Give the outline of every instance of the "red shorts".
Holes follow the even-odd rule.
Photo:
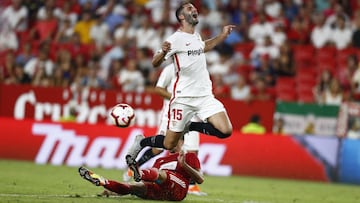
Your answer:
[[[180,201],[183,200],[186,196],[188,191],[189,181],[184,179],[183,177],[178,175],[175,173],[170,171],[166,171],[167,175],[167,179],[162,183],[161,184],[157,184],[152,182],[144,182],[147,189],[146,196],[142,198],[146,199],[159,200]]]

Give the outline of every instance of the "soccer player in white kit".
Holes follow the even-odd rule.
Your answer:
[[[159,125],[157,131],[157,135],[165,135],[166,133],[169,119],[168,117],[169,105],[169,101],[171,98],[171,94],[176,77],[175,76],[175,68],[173,64],[169,64],[163,69],[158,79],[155,89],[156,93],[164,98],[163,102],[163,106],[161,112],[161,116]],[[189,151],[197,153],[199,149],[200,136],[198,132],[194,131],[190,131],[184,134],[184,142],[182,147],[185,151]],[[139,166],[140,166],[149,160],[153,157],[159,154],[163,151],[163,148],[153,148],[148,150],[141,156],[137,162]],[[202,121],[196,116],[191,120],[196,121]]]
[[[144,138],[143,134],[137,136],[134,143],[130,148],[126,158],[127,163],[130,168],[135,170],[134,175],[135,180],[138,180],[139,175],[134,166],[136,163],[135,159],[140,151],[146,146],[157,147],[171,150],[175,147],[185,131],[196,131],[215,136],[219,138],[228,138],[232,133],[232,125],[223,104],[215,98],[212,92],[212,84],[206,63],[205,52],[209,51],[217,45],[225,40],[235,26],[231,25],[224,26],[221,33],[215,37],[204,41],[201,38],[200,34],[195,31],[195,27],[198,22],[198,12],[194,5],[186,1],[180,5],[176,12],[176,16],[180,24],[180,28],[167,39],[162,45],[161,50],[156,53],[153,58],[152,63],[154,67],[160,66],[166,59],[171,58],[175,67],[175,71],[176,77],[169,105],[168,118],[169,116],[168,129],[165,136],[159,135]],[[191,122],[190,120],[195,114],[202,120],[207,122]]]
[[[163,69],[158,79],[155,89],[156,93],[164,98],[160,121],[157,132],[158,135],[165,135],[167,129],[169,118],[168,120],[169,102],[171,98],[171,94],[176,77],[175,76],[175,68],[173,64],[169,64]],[[199,132],[194,131],[190,131],[185,133],[183,139],[182,149],[187,152],[192,152],[197,154],[199,149],[200,141],[200,136]],[[144,152],[142,156],[138,159],[137,163],[139,167],[152,158],[160,153],[164,150],[161,148],[155,148],[153,147]],[[194,183],[196,182],[190,182],[189,188],[188,192],[192,194],[201,195],[206,195],[206,193],[200,191],[200,187]],[[191,121],[201,121],[196,115]],[[126,176],[127,181],[130,177]],[[129,174],[128,172],[125,174]]]
[[[156,85],[155,92],[160,95],[164,98],[162,112],[161,121],[157,133],[161,135],[165,135],[168,128],[169,119],[168,115],[169,109],[169,104],[171,97],[175,80],[176,82],[175,68],[173,64],[168,64],[163,70],[158,80]],[[184,134],[183,150],[197,152],[199,148],[199,132],[194,131],[190,131]],[[192,119],[192,121],[202,121],[195,115]]]

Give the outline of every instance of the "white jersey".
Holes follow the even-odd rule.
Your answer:
[[[173,34],[165,41],[171,42],[171,50],[166,54],[165,59],[172,58],[175,69],[176,78],[175,82],[173,86],[173,97],[199,97],[212,95],[212,84],[209,73],[207,69],[206,60],[204,51],[205,43],[201,38],[200,34],[196,32],[193,34],[186,33],[178,30]]]

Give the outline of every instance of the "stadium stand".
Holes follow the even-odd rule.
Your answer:
[[[310,102],[316,101],[312,91],[305,89],[315,86],[319,74],[325,69],[329,69],[333,77],[339,77],[342,81],[345,76],[350,80],[343,83],[351,94],[358,95],[355,91],[353,82],[360,79],[352,79],[355,69],[345,74],[349,56],[360,57],[360,52],[357,46],[359,40],[356,34],[360,20],[358,13],[359,3],[355,0],[322,2],[321,6],[318,1],[285,1],[281,0],[267,1],[222,1],[218,4],[213,1],[206,1],[196,0],[192,2],[199,8],[200,17],[199,31],[204,38],[214,36],[221,28],[223,23],[232,23],[237,25],[237,31],[232,33],[231,40],[227,41],[226,49],[217,49],[209,60],[209,64],[220,63],[222,52],[230,53],[229,58],[221,63],[229,66],[229,70],[221,77],[228,86],[235,86],[238,75],[243,75],[247,80],[248,84],[253,88],[258,77],[274,77],[276,81],[267,83],[267,88],[275,90],[276,99],[289,101]],[[176,17],[170,15],[176,7],[179,0],[164,1],[146,0],[131,1],[125,0],[71,0],[67,1],[41,0],[30,1],[22,0],[5,0],[0,2],[0,42],[0,82],[4,84],[17,84],[22,82],[13,73],[16,65],[27,66],[5,59],[9,52],[13,52],[16,60],[23,53],[23,47],[30,45],[32,57],[37,57],[39,50],[47,50],[55,69],[59,69],[65,81],[62,86],[71,86],[80,81],[84,86],[88,73],[87,69],[95,64],[99,65],[97,71],[98,79],[105,81],[107,85],[95,86],[91,88],[121,89],[121,85],[116,84],[121,70],[125,69],[127,60],[136,59],[138,50],[146,48],[147,60],[141,59],[136,64],[145,79],[144,88],[139,88],[145,91],[151,88],[153,72],[147,61],[151,59],[152,53],[158,49],[161,42],[173,31],[177,28]],[[345,20],[347,30],[351,29],[353,33],[352,42],[342,49],[337,48],[331,40],[322,47],[315,48],[310,39],[310,33],[315,25],[314,16],[320,12],[325,16],[325,23],[331,32],[338,28],[334,20],[341,15]],[[256,41],[251,40],[249,36],[249,28],[256,22],[255,34],[260,30],[267,30],[281,53],[269,59],[266,69],[260,64],[264,56],[250,57],[251,52],[263,41],[256,36]],[[91,33],[84,33],[90,37],[90,43],[82,43],[83,30],[74,29],[76,25],[82,18],[82,14],[91,12],[91,21],[99,24],[86,24],[89,28],[95,25],[98,31],[104,35],[104,44],[98,43],[99,39],[91,38]],[[145,35],[141,24],[145,18],[152,29],[146,36],[152,40],[143,47],[137,45]],[[8,48],[6,42],[9,31],[15,31],[19,47],[14,50]],[[17,24],[12,24],[15,19],[8,16],[20,16],[25,14],[27,16]],[[227,21],[213,20],[212,16],[224,16]],[[121,26],[130,18],[130,27],[126,30]],[[264,25],[259,20],[259,14],[266,16]],[[60,57],[64,51],[69,52],[71,57]],[[70,70],[63,70],[64,64],[70,64]],[[65,22],[71,23],[68,29],[64,29]],[[294,87],[298,91],[289,91],[287,87]],[[36,83],[54,86],[54,82],[48,83]],[[55,76],[51,75],[47,79],[52,82]],[[340,13],[334,8],[342,8]],[[8,24],[12,30],[7,29]],[[23,27],[19,24],[26,23]],[[276,29],[276,34],[271,28]],[[296,70],[291,72],[291,67]]]

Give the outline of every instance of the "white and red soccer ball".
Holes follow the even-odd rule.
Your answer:
[[[112,120],[114,125],[118,127],[124,128],[129,126],[133,124],[133,122],[135,119],[135,114],[134,110],[130,105],[123,103],[119,104],[118,104],[113,107],[110,112],[110,116]]]

